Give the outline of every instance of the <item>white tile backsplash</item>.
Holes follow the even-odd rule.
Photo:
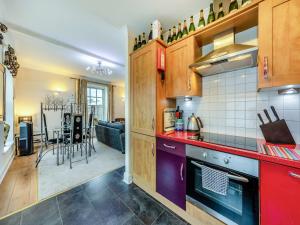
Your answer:
[[[188,117],[193,113],[201,117],[204,125],[204,131],[209,132],[251,137],[263,137],[259,127],[260,123],[257,117],[257,113],[261,113],[263,118],[267,123],[267,117],[262,113],[263,109],[267,108],[272,119],[275,119],[269,107],[273,105],[276,109],[280,117],[285,119],[297,143],[300,143],[300,95],[278,95],[276,91],[269,91],[257,92],[257,68],[250,68],[232,72],[220,74],[203,78],[203,97],[193,97],[192,101],[186,102],[181,98],[177,98],[177,105],[184,110],[184,118],[186,127]]]

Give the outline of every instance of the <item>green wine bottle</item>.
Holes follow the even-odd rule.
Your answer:
[[[169,29],[168,39],[167,40],[167,44],[171,44],[172,42],[172,38],[171,29]]]
[[[153,26],[151,23],[150,32],[148,38],[148,42],[150,42],[153,38]]]
[[[223,5],[221,2],[219,5],[219,10],[217,19],[219,19],[225,16],[223,9]]]
[[[207,24],[209,24],[215,21],[215,14],[213,8],[213,3],[210,4],[210,9],[207,21]]]
[[[141,35],[138,36],[138,41],[137,48],[140,48],[142,46]]]
[[[176,41],[177,39],[176,28],[177,27],[173,26],[173,31],[172,38],[172,42]]]
[[[143,32],[142,35],[142,46],[146,45],[147,41],[146,43],[145,32]]]
[[[160,38],[163,42],[164,41],[163,32],[163,28],[161,26],[160,31]]]
[[[198,28],[203,28],[205,26],[205,22],[203,9],[200,10],[200,15],[198,24]]]
[[[190,19],[189,32],[190,34],[190,32],[194,32],[195,31],[195,27],[193,19],[193,16],[191,16]]]
[[[237,0],[231,0],[229,7],[229,13],[231,13],[237,10],[238,8],[238,4]]]
[[[137,38],[135,38],[135,42],[134,46],[133,51],[137,50],[138,47]]]
[[[181,27],[181,23],[179,23],[178,26],[177,39],[181,39],[183,35]]]
[[[242,4],[241,7],[243,7],[251,3],[251,0],[242,0]]]
[[[185,19],[184,21],[183,32],[183,36],[181,37],[184,37],[188,35],[187,24]]]

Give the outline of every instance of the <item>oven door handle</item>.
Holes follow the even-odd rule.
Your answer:
[[[243,182],[246,183],[250,182],[249,181],[247,178],[240,176],[238,176],[227,173],[227,177],[230,179]],[[192,164],[200,168],[201,168],[203,167],[204,166],[194,161],[191,161]]]

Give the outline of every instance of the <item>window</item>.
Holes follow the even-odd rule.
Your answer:
[[[100,120],[106,121],[107,120],[107,116],[106,97],[106,88],[104,87],[97,87],[91,86],[87,88],[87,97],[88,111],[90,114],[92,106],[95,107],[95,117],[96,117]]]

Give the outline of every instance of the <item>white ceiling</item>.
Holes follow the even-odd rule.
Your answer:
[[[129,28],[133,33],[149,32],[149,25],[153,20],[158,19],[166,29],[177,23],[184,18],[190,15],[197,13],[199,9],[208,7],[210,0],[202,0],[197,1],[193,0],[167,0],[163,1],[155,0],[150,1],[136,0],[63,0],[28,0],[24,1],[16,0],[0,0],[0,7],[3,12],[4,21],[9,25],[9,30],[13,39],[17,53],[21,66],[69,75],[75,74],[95,77],[95,75],[88,74],[85,68],[92,63],[94,63],[101,57],[118,64],[113,67],[114,74],[108,80],[115,82],[122,82],[124,79],[124,67],[120,66],[125,63],[125,44],[122,27],[127,24]]]

